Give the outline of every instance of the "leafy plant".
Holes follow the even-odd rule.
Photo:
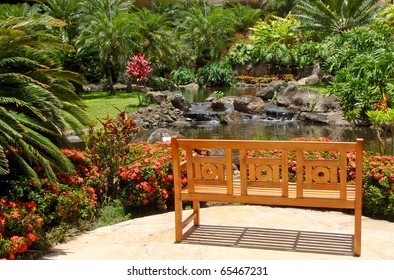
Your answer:
[[[393,87],[394,83],[393,75],[394,69],[393,41],[390,30],[386,28],[370,26],[355,28],[341,35],[335,36],[329,40],[325,41],[321,46],[320,54],[325,59],[324,68],[336,76],[329,89],[329,93],[335,94],[339,97],[343,109],[345,113],[350,110],[359,109],[361,117],[365,117],[366,112],[371,110],[378,109],[385,110],[392,103],[394,95]]]
[[[148,81],[148,79],[149,73],[154,69],[150,66],[150,61],[146,60],[144,54],[137,54],[130,58],[126,67],[126,73],[134,82],[138,84],[142,84],[147,81]],[[140,106],[142,103],[140,95],[140,94],[138,94],[139,102]]]
[[[387,148],[387,137],[388,131],[394,132],[394,109],[389,108],[385,111],[377,110],[367,111],[367,115],[372,124],[374,130],[379,140],[380,152],[382,155],[386,154]],[[392,138],[392,150],[394,147],[394,141]]]
[[[184,85],[189,84],[195,81],[195,76],[192,70],[185,68],[179,68],[177,69],[172,71],[171,74],[171,79],[175,84],[180,85]]]
[[[232,73],[232,69],[230,65],[227,61],[221,61],[219,62],[212,62],[203,67],[198,70],[197,75],[197,81],[200,86],[205,85],[213,87],[230,86],[231,84]]]
[[[106,202],[112,198],[117,198],[119,182],[117,175],[117,171],[124,162],[129,150],[127,149],[127,145],[132,142],[136,134],[140,129],[136,122],[130,117],[126,111],[122,111],[116,118],[107,117],[104,121],[100,121],[102,127],[97,129],[94,126],[90,127],[87,143],[88,149],[93,165],[97,166],[101,176],[101,182],[99,190],[100,203]]]
[[[375,17],[383,6],[378,0],[349,0],[347,1],[339,0],[317,1],[311,0],[305,1],[298,1],[295,8],[296,16],[302,23],[301,28],[327,31],[331,33],[341,33],[343,32],[359,26],[365,25],[377,19]]]
[[[3,174],[9,172],[20,173],[32,178],[38,178],[33,166],[41,165],[48,178],[52,181],[56,181],[56,172],[61,171],[70,172],[73,166],[57,147],[65,130],[72,128],[77,131],[88,121],[84,109],[85,105],[80,97],[75,93],[75,89],[72,83],[83,83],[78,73],[62,70],[58,55],[59,50],[70,49],[69,45],[64,44],[60,39],[48,32],[49,28],[55,30],[66,25],[63,21],[44,15],[39,14],[33,17],[19,17],[9,14],[8,18],[0,19],[0,159],[0,170]]]

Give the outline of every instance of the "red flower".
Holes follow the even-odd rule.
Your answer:
[[[37,240],[37,236],[36,235],[32,233],[28,233],[27,236],[28,239],[33,242]]]

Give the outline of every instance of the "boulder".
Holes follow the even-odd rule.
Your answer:
[[[340,111],[340,105],[338,100],[336,96],[331,96],[327,97],[323,96],[318,92],[313,90],[304,88],[300,89],[293,85],[291,85],[277,95],[277,105],[286,107],[289,109],[301,111],[312,112],[319,112]]]
[[[187,112],[191,107],[191,105],[189,101],[185,99],[183,95],[181,94],[177,94],[173,96],[172,96],[171,100],[171,104],[176,108],[182,110],[180,111]]]
[[[148,138],[147,141],[148,143],[163,142],[167,142],[171,141],[171,136],[175,135],[179,137],[180,138],[184,138],[179,133],[179,132],[165,128],[158,128],[160,129],[156,129]]]
[[[268,85],[257,92],[256,92],[255,96],[262,98],[263,100],[267,100],[271,99],[275,96],[275,92],[279,90],[281,87],[285,86],[285,82],[282,80],[276,80],[278,81],[273,81],[268,84]]]
[[[239,111],[232,111],[225,113],[223,117],[221,118],[220,123],[223,124],[240,124],[244,122],[242,116]]]
[[[167,100],[167,95],[161,92],[153,91],[147,93],[150,101],[153,104],[158,104],[162,103],[162,102]]]
[[[258,115],[263,113],[264,109],[264,102],[261,98],[254,96],[248,95],[244,95],[234,99],[234,110],[245,113]]]

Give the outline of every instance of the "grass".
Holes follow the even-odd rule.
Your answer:
[[[88,107],[86,111],[91,120],[104,119],[108,116],[113,117],[117,115],[121,111],[126,109],[131,112],[136,110],[139,104],[138,93],[136,92],[130,92],[118,91],[116,95],[111,96],[108,92],[104,91],[102,92],[96,91],[82,94],[82,97]]]
[[[103,206],[100,210],[99,217],[96,222],[92,225],[92,229],[115,224],[131,219],[131,215],[125,213],[122,203],[118,200],[115,200]]]

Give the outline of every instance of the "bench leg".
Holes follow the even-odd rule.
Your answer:
[[[194,219],[194,225],[197,226],[200,224],[200,202],[198,201],[193,201],[193,211],[196,215]]]
[[[182,220],[182,200],[180,199],[175,198],[174,205],[175,203],[175,241],[176,243],[180,243],[182,240],[183,231]]]
[[[356,208],[355,211],[355,216],[354,235],[354,255],[356,256],[360,256],[361,254],[361,243],[362,219],[362,211],[360,208]]]

